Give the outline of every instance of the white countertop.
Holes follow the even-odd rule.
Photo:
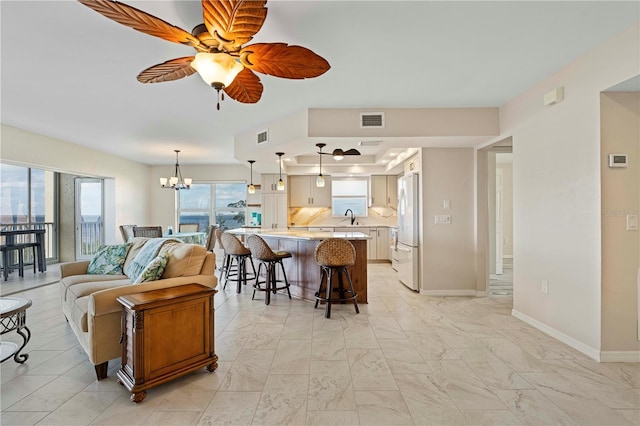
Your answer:
[[[290,229],[264,229],[242,228],[238,228],[225,231],[235,235],[250,235],[255,234],[267,237],[287,238],[301,240],[324,240],[330,238],[343,238],[349,240],[367,240],[373,238],[364,233],[355,231],[353,232],[335,232],[313,231]]]

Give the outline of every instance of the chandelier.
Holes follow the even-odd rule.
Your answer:
[[[167,178],[161,177],[160,180],[161,187],[171,189],[177,190],[186,189],[190,189],[192,182],[192,178],[183,178],[179,164],[178,157],[180,150],[173,150],[176,154],[176,162],[175,166],[174,173],[171,177]]]

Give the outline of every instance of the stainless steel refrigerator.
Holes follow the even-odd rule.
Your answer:
[[[405,175],[398,179],[398,210],[397,208],[398,222],[397,264],[398,272],[399,281],[414,291],[419,291],[420,286],[419,269],[419,237],[418,233],[419,227],[419,175],[415,173]]]

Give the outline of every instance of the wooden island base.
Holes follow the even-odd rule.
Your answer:
[[[323,232],[301,231],[276,231],[235,229],[228,232],[244,237],[251,234],[257,234],[265,240],[272,250],[286,251],[291,253],[293,257],[282,260],[290,287],[291,296],[315,302],[315,294],[319,286],[321,275],[321,269],[314,259],[314,252],[317,245],[323,240],[330,238],[345,238],[352,243],[356,251],[356,263],[348,268],[354,288],[358,295],[357,300],[358,304],[367,303],[367,243],[368,235],[358,232]]]

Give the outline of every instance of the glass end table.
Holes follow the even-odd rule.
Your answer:
[[[15,330],[22,338],[23,342],[21,346],[12,342],[0,341],[0,362],[4,362],[13,356],[16,363],[23,363],[28,359],[29,354],[19,354],[29,341],[31,336],[31,332],[26,325],[26,311],[32,304],[31,300],[25,298],[13,297],[0,298],[0,321],[1,329],[0,336]]]

